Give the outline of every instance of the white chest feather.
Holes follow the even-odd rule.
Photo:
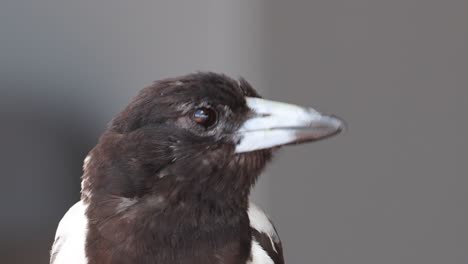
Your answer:
[[[266,234],[269,238],[273,248],[276,251],[274,242],[278,242],[279,238],[272,224],[268,218],[263,211],[254,204],[250,202],[249,207],[248,214],[251,228],[255,229],[259,232]],[[272,259],[256,240],[253,238],[251,249],[251,260],[246,264],[274,264],[274,261]]]
[[[271,258],[266,252],[258,243],[256,240],[252,241],[251,253],[252,257],[250,261],[247,262],[247,264],[274,264],[273,260]]]

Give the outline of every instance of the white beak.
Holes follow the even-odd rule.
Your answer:
[[[270,148],[283,145],[315,141],[326,138],[339,133],[344,127],[343,121],[336,117],[332,116],[324,115],[311,108],[302,107],[290,104],[266,100],[260,98],[246,97],[247,105],[253,113],[252,117],[246,120],[237,132],[238,138],[235,151],[237,153],[241,153]]]

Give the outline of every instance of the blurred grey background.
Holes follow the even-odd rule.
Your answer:
[[[326,141],[283,149],[266,171],[255,191],[254,198],[270,215],[275,222],[283,241],[287,263],[383,263],[468,263],[468,176],[466,164],[468,160],[468,2],[464,0],[392,0],[237,1],[205,0],[201,1],[45,0],[1,0],[0,5],[0,151],[2,168],[0,190],[0,263],[46,263],[57,223],[68,208],[78,200],[82,160],[95,143],[106,124],[140,89],[157,79],[203,70],[223,72],[235,77],[244,76],[268,98],[307,105],[341,116],[349,123],[349,132]]]

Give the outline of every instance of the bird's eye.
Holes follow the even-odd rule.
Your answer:
[[[200,107],[202,108],[197,108],[193,113],[193,120],[198,124],[206,128],[208,128],[212,126],[216,123],[217,119],[217,115],[216,111],[211,108],[205,107]]]

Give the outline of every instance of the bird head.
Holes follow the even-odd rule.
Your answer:
[[[285,145],[315,141],[337,134],[343,128],[343,124],[338,118],[321,114],[313,109],[262,99],[249,83],[242,79],[235,80],[223,75],[212,73],[198,73],[176,78],[161,80],[146,88],[113,120],[90,155],[91,159],[85,166],[83,193],[110,195],[133,198],[155,195],[168,202],[179,205],[191,201],[211,202],[215,201],[222,206],[226,204],[245,204],[252,186],[276,149]]]

